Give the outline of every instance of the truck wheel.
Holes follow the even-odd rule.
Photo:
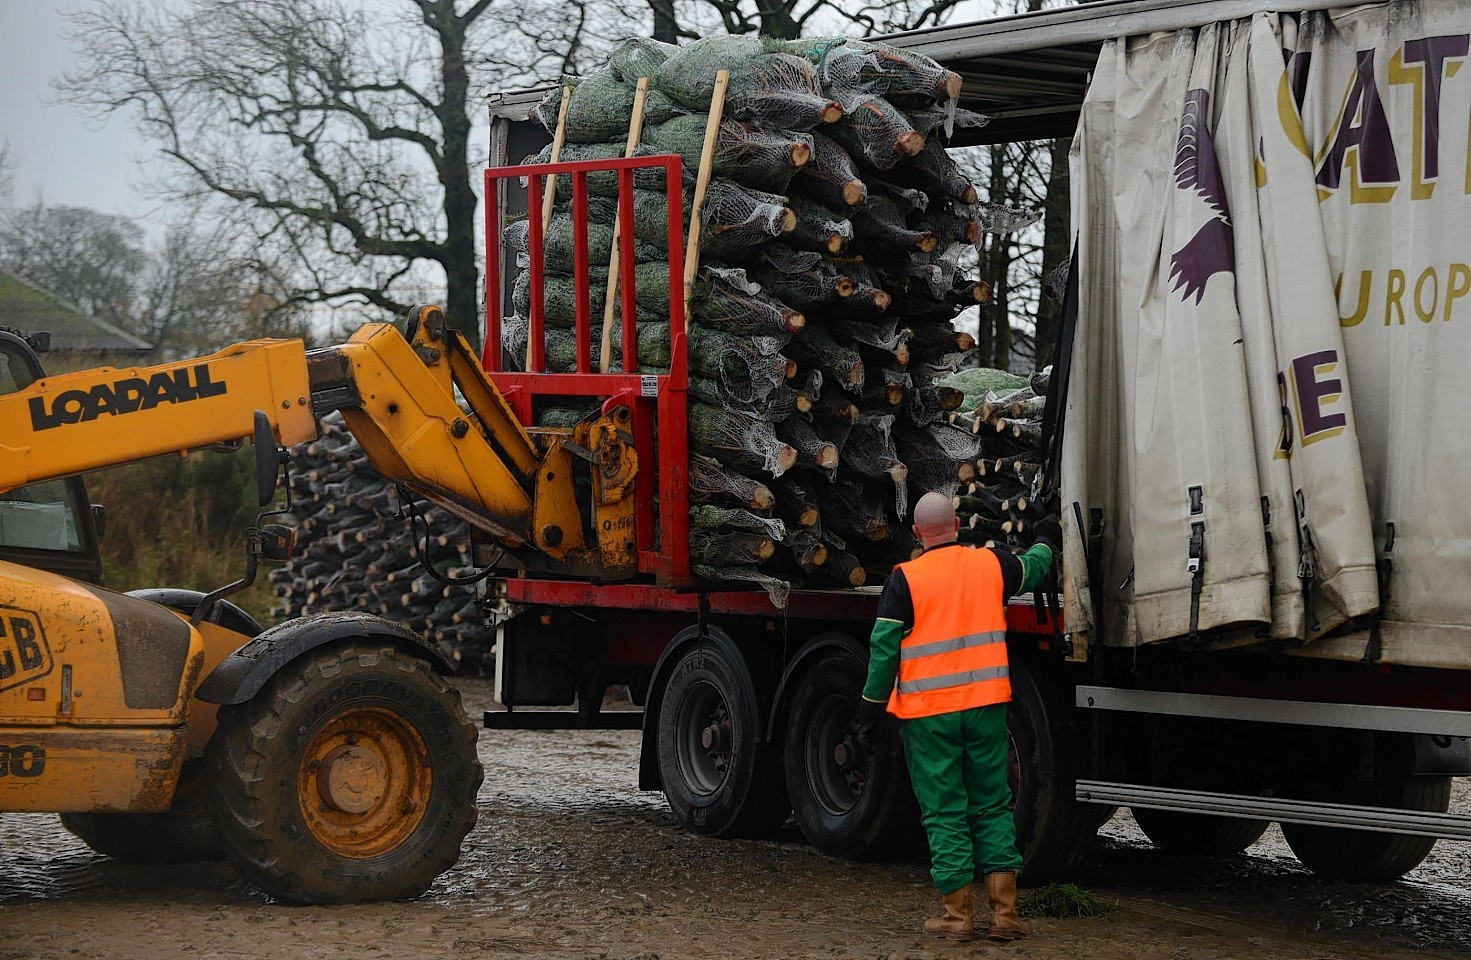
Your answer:
[[[1295,855],[1304,866],[1325,877],[1362,882],[1384,882],[1396,880],[1416,867],[1430,854],[1437,838],[1285,823],[1281,827],[1285,839]],[[1395,807],[1399,809],[1441,812],[1449,811],[1452,786],[1451,777],[1401,775],[1368,782],[1355,781],[1340,783],[1334,792],[1337,802]]]
[[[1267,821],[1239,819],[1138,808],[1131,811],[1139,827],[1156,847],[1173,852],[1209,855],[1228,855],[1240,853],[1259,840],[1269,826]]]
[[[1091,848],[1099,825],[1097,810],[1076,801],[1074,791],[1081,735],[1071,729],[1071,717],[1061,698],[1036,680],[1033,668],[1014,656],[1009,664],[1013,699],[1008,706],[1007,718],[1012,744],[1009,766],[1018,845],[1023,856],[1022,878],[1029,884],[1064,879],[1080,864]]]
[[[801,678],[794,691],[784,741],[784,764],[788,793],[797,824],[812,845],[826,854],[851,859],[869,859],[924,849],[924,839],[895,721],[886,718],[868,755],[855,742],[850,728],[857,715],[857,693],[865,682],[866,666],[854,657],[839,653],[817,661]]]
[[[224,856],[214,821],[208,810],[203,760],[186,761],[181,773],[170,811],[166,813],[64,813],[60,815],[62,826],[96,852],[127,863],[140,864],[163,864],[218,859]]]
[[[758,712],[750,710],[752,681],[745,664],[714,644],[696,643],[673,665],[660,707],[656,743],[661,784],[672,811],[681,824],[696,832],[717,837],[764,837],[780,827],[790,812],[779,757],[772,745],[757,742],[761,719]]]
[[[396,899],[418,895],[457,860],[461,842],[476,822],[476,796],[483,774],[476,752],[476,731],[462,710],[459,694],[420,659],[366,639],[315,650],[282,668],[246,703],[223,707],[208,752],[212,782],[211,808],[219,824],[224,847],[248,879],[272,897],[295,903],[345,903]]]

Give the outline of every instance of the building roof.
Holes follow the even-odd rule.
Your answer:
[[[50,332],[52,351],[80,351],[126,353],[142,353],[153,349],[149,343],[89,314],[55,294],[4,268],[0,268],[0,323],[27,333]]]

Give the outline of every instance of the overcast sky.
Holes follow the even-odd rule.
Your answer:
[[[62,35],[68,24],[62,12],[84,8],[89,0],[0,0],[0,142],[8,142],[10,155],[16,166],[14,200],[26,204],[42,196],[47,203],[83,206],[142,219],[150,228],[150,233],[161,230],[162,214],[142,188],[148,178],[143,166],[157,151],[135,133],[126,115],[116,115],[102,122],[89,119],[78,108],[58,102],[51,80],[74,65],[73,51]],[[968,0],[958,11],[952,22],[974,19],[1011,4],[994,0]]]
[[[139,164],[152,153],[123,117],[114,117],[102,124],[88,119],[78,108],[58,103],[50,81],[74,63],[70,46],[61,36],[66,24],[61,11],[81,8],[87,0],[0,0],[0,141],[8,142],[10,155],[16,164],[14,200],[29,203],[41,194],[48,203],[76,205],[143,218],[154,212],[152,206],[139,189],[146,177]]]

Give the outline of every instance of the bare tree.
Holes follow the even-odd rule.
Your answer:
[[[211,351],[236,340],[310,335],[304,312],[290,298],[281,267],[271,258],[269,249],[241,243],[226,222],[195,212],[169,227],[158,250],[147,250],[143,229],[129,218],[81,207],[51,206],[41,202],[18,208],[0,208],[0,263],[31,281],[58,294],[85,311],[139,336],[154,346],[154,356],[173,357]]]
[[[8,202],[14,188],[14,174],[15,164],[10,152],[9,142],[0,141],[0,202]]]
[[[1069,155],[1072,138],[1057,138],[1049,144],[1047,183],[1043,205],[1043,237],[1041,249],[1040,268],[1044,276],[1067,260],[1071,252]],[[1034,362],[1038,369],[1050,363],[1060,334],[1063,307],[1060,289],[1051,296],[1044,295],[1038,302],[1035,320],[1034,345]]]
[[[967,5],[967,0],[900,0],[845,2],[834,0],[688,0],[680,5],[685,15],[683,23],[678,16],[674,0],[646,0],[654,15],[655,38],[674,43],[677,37],[694,38],[703,35],[693,24],[713,17],[724,32],[737,35],[754,34],[789,39],[823,33],[856,33],[867,35],[916,29],[942,24],[959,9]]]
[[[292,297],[289,260],[279,259],[270,248],[242,244],[227,222],[198,216],[181,219],[168,229],[159,248],[150,255],[148,269],[138,278],[133,308],[126,328],[154,344],[157,355],[175,357],[209,352],[234,342],[253,339],[299,337],[311,342],[313,335],[305,305]]]
[[[575,70],[583,36],[600,13],[589,3],[509,3],[504,0],[386,0],[370,5],[338,0],[194,0],[188,2],[106,0],[73,17],[73,39],[84,65],[58,82],[65,98],[102,112],[133,111],[143,132],[175,163],[165,193],[173,199],[212,196],[230,200],[240,231],[292,251],[300,266],[290,300],[326,302],[360,301],[394,313],[406,308],[405,288],[420,287],[425,264],[442,274],[450,321],[473,338],[478,332],[477,194],[470,170],[480,151],[471,143],[480,92]]]
[[[974,322],[982,363],[1007,370],[1019,364],[1039,369],[1050,364],[1060,330],[1062,302],[1043,294],[1043,276],[1060,265],[1069,255],[1071,236],[1069,217],[1069,138],[1004,143],[960,151],[962,165],[977,184],[985,201],[1010,208],[1042,211],[1041,223],[1012,234],[988,235],[976,251],[980,275],[993,285],[994,300],[965,322]],[[1033,11],[1070,4],[1040,0],[1001,0],[994,13]]]
[[[29,280],[62,295],[92,315],[127,328],[138,279],[148,264],[142,228],[128,218],[83,207],[51,206],[39,201],[30,205],[0,210],[0,262]]]

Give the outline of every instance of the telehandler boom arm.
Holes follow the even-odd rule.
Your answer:
[[[637,466],[625,408],[567,431],[540,431],[536,444],[487,376],[463,335],[446,327],[439,307],[421,307],[411,315],[408,339],[388,324],[366,324],[345,344],[307,352],[300,340],[258,340],[237,344],[210,356],[142,368],[100,368],[45,379],[0,399],[0,491],[157,456],[240,442],[254,435],[257,410],[269,420],[277,442],[288,446],[316,437],[315,417],[339,409],[372,463],[389,479],[456,514],[512,549],[531,548],[563,572],[611,578],[630,576],[636,564],[630,524],[619,520],[632,509],[632,485]],[[596,545],[587,546],[584,518],[572,486],[574,454],[591,464]]]

